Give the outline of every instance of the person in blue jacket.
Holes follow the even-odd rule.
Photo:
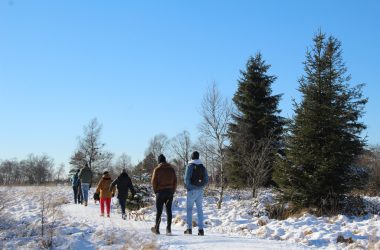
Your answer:
[[[183,232],[186,234],[192,234],[192,216],[193,206],[195,202],[197,208],[198,224],[198,235],[204,236],[203,211],[202,205],[204,193],[204,189],[208,182],[208,174],[206,169],[203,165],[199,158],[199,152],[195,151],[191,154],[191,160],[186,168],[185,172],[184,181],[185,187],[187,191],[187,203],[186,201],[187,213],[186,219],[187,225],[187,229]]]
[[[81,198],[82,196],[80,192],[81,192],[80,186],[79,171],[81,170],[77,169],[75,174],[71,177],[71,181],[74,195],[74,202],[75,204],[79,203],[80,205],[81,201]]]

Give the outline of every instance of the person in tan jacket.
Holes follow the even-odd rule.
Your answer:
[[[98,193],[100,197],[100,202],[101,216],[104,216],[104,205],[106,205],[107,217],[110,217],[110,210],[111,198],[114,196],[115,192],[115,188],[114,186],[111,190],[110,188],[112,181],[111,176],[110,176],[108,171],[104,171],[103,175],[97,186],[96,191],[96,193]]]
[[[160,234],[159,229],[163,209],[163,205],[165,204],[167,216],[167,221],[166,234],[171,235],[172,209],[173,196],[176,190],[177,184],[177,179],[176,174],[174,169],[171,165],[166,162],[166,157],[162,154],[158,158],[158,166],[154,169],[151,181],[152,186],[154,191],[156,195],[156,208],[157,212],[156,217],[155,226],[151,228],[151,231],[156,234]]]

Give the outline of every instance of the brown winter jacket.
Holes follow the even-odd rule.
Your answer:
[[[170,164],[166,163],[161,163],[154,169],[151,182],[155,193],[159,192],[161,190],[168,189],[172,189],[173,193],[176,191],[177,181],[176,174],[174,169]]]
[[[112,188],[110,192],[110,185],[111,187],[112,180],[109,174],[104,174],[106,175],[103,175],[97,186],[96,190],[97,191],[95,192],[100,194],[100,198],[111,198],[115,193],[115,187]]]

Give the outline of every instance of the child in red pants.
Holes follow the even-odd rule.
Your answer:
[[[101,216],[104,216],[104,205],[106,205],[107,218],[108,217],[110,217],[110,211],[111,197],[113,197],[115,193],[115,188],[114,186],[111,190],[110,188],[112,181],[108,171],[104,171],[103,175],[97,186],[96,193],[99,193],[100,199],[100,204]]]
[[[104,216],[104,205],[106,206],[107,216],[108,217],[110,217],[110,210],[111,198],[100,198],[100,202],[101,216]]]

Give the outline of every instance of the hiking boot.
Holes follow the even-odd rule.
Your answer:
[[[204,230],[203,229],[199,229],[198,232],[199,237],[200,236],[204,236]]]
[[[166,228],[166,234],[167,236],[171,236],[172,235],[171,230],[170,228]]]
[[[184,234],[192,234],[192,229],[186,229],[184,232]]]
[[[157,229],[155,228],[157,227],[152,227],[151,229],[152,233],[156,234],[160,234],[159,230]]]

